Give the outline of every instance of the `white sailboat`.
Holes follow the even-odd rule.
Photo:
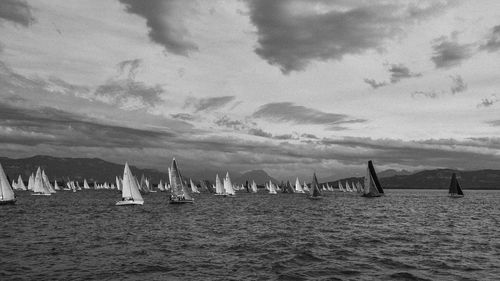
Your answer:
[[[227,171],[224,181],[224,187],[225,191],[228,196],[235,196],[235,191],[232,185],[232,183],[228,173]]]
[[[253,182],[252,180],[251,188],[253,193],[257,193],[258,190],[257,185],[254,180]]]
[[[200,192],[197,187],[190,178],[190,184],[192,192],[193,193],[200,193]]]
[[[346,191],[342,184],[340,180],[338,182],[338,187],[340,191],[345,192],[346,192]]]
[[[16,200],[14,192],[9,182],[1,164],[0,165],[0,205],[15,204]]]
[[[35,192],[31,195],[42,195],[49,196],[52,194],[51,193],[48,187],[45,185],[42,177],[42,173],[40,167],[38,167],[35,177],[34,181],[33,192]]]
[[[130,170],[128,163],[125,164],[123,179],[122,200],[117,202],[116,205],[120,206],[125,205],[143,205],[144,201],[139,191],[136,180],[134,178]]]
[[[225,196],[227,195],[224,188],[223,184],[222,184],[218,175],[217,173],[215,183],[215,194],[213,195],[220,196]]]
[[[170,204],[194,203],[194,200],[189,193],[186,186],[183,182],[182,177],[177,165],[175,158],[173,158],[171,168],[171,181],[172,179],[171,185]]]
[[[17,190],[26,191],[27,189],[22,179],[21,175],[18,176],[17,185],[16,183],[17,187]]]
[[[295,192],[298,193],[305,193],[305,192],[302,187],[299,181],[298,177],[296,178],[295,187]]]
[[[47,175],[45,173],[43,169],[42,171],[42,178],[43,184],[47,187],[51,194],[52,193],[56,193],[56,189],[55,191],[51,184],[49,180]]]
[[[269,185],[269,194],[277,194],[277,191],[275,186],[270,180]]]
[[[158,187],[157,187],[160,192],[164,192],[165,190],[165,188],[162,181],[161,179],[158,185]]]
[[[383,195],[384,195],[384,191],[379,181],[373,165],[372,160],[368,161],[367,169],[367,173],[364,180],[364,191],[363,196],[366,197],[379,197]]]
[[[32,191],[33,189],[34,184],[34,180],[35,178],[33,173],[32,173],[29,178],[28,183],[28,190]]]
[[[89,186],[87,181],[86,180],[85,178],[84,180],[84,187],[82,187],[86,190],[90,189],[90,186]]]
[[[59,187],[56,179],[54,179],[54,190],[59,191],[60,189],[60,187]]]
[[[304,181],[302,186],[304,191],[307,192],[309,192],[309,188],[305,181]]]

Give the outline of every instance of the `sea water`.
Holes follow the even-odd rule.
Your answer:
[[[286,194],[270,195],[263,191],[256,194],[239,193],[233,199],[205,194],[195,195],[195,204],[169,205],[166,193],[152,193],[144,196],[144,206],[114,206],[121,196],[118,191],[103,191],[59,192],[51,196],[32,196],[27,192],[17,192],[18,202],[13,206],[0,206],[0,280],[50,280],[275,280],[500,280],[500,191],[465,191],[465,197],[457,199],[449,198],[446,190],[386,190],[386,196],[378,198],[363,198],[353,193],[326,192],[324,200],[308,200],[304,194]]]

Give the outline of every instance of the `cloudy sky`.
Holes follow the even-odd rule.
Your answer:
[[[500,1],[359,1],[293,0],[285,1],[249,0],[192,0],[88,0],[84,1],[54,0],[1,0],[0,6],[0,139],[2,156],[23,157],[40,154],[69,157],[97,157],[120,163],[127,161],[133,165],[165,171],[174,155],[185,175],[202,171],[244,171],[261,168],[277,178],[303,177],[306,181],[315,170],[320,177],[343,177],[363,174],[367,160],[372,159],[379,170],[390,168],[416,170],[440,167],[467,169],[500,168]]]

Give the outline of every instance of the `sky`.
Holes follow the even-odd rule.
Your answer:
[[[62,157],[97,157],[109,161],[165,171],[174,156],[185,176],[214,170],[221,173],[262,169],[277,178],[310,180],[314,171],[321,177],[339,178],[364,175],[367,160],[373,160],[378,170],[393,169],[419,170],[439,168],[476,169],[500,169],[500,1],[444,1],[208,0],[85,0],[1,0],[0,5],[0,140],[2,156],[18,158],[39,155]]]

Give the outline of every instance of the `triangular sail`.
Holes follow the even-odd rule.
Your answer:
[[[54,179],[54,190],[57,190],[55,191],[60,190],[60,187],[59,187],[56,179]]]
[[[374,168],[372,161],[368,161],[367,172],[364,182],[364,194],[362,195],[369,197],[377,197],[383,195],[384,193],[382,186],[381,186]]]
[[[182,182],[182,177],[178,168],[177,165],[175,158],[173,158],[171,169],[171,195],[178,197],[183,197],[188,200],[191,200],[192,198],[187,190],[187,189],[186,185]]]
[[[321,195],[321,194],[318,181],[315,172],[313,175],[313,179],[311,185],[310,192],[310,196],[313,197],[320,197]]]
[[[33,173],[32,173],[29,178],[28,183],[28,190],[32,191],[34,186],[34,180],[35,178]]]
[[[197,187],[190,178],[190,182],[191,190],[193,193],[200,193]]]
[[[228,171],[224,180],[224,187],[226,194],[231,195],[235,195],[235,193]]]
[[[133,201],[144,202],[144,201],[140,193],[138,188],[137,181],[132,174],[129,167],[128,163],[125,164],[123,179],[123,184],[122,195],[123,199],[132,199]]]
[[[19,190],[27,190],[27,189],[22,179],[21,175],[19,175],[18,178],[17,185]]]
[[[252,186],[251,184],[252,191],[253,193],[257,193],[258,190],[257,185],[255,182],[256,181],[252,181]]]
[[[49,194],[51,193],[49,189],[44,185],[42,175],[41,169],[42,168],[38,167],[35,177],[34,181],[33,192],[41,194]]]
[[[15,199],[15,195],[13,190],[1,165],[0,163],[0,201],[10,201]]]
[[[84,187],[82,188],[86,189],[90,189],[90,186],[89,186],[87,181],[86,180],[85,178],[84,180]]]
[[[452,176],[449,188],[449,194],[452,195],[458,195],[462,196],[464,195],[461,187],[456,176],[456,173],[453,173]]]

